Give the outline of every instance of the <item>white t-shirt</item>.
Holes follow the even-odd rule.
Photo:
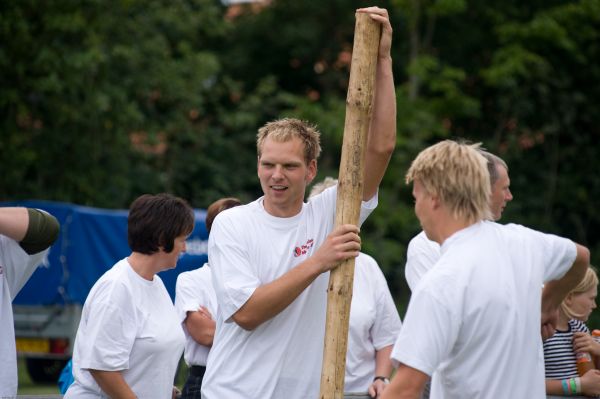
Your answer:
[[[175,373],[184,345],[185,337],[171,300],[161,279],[157,276],[150,282],[136,273],[125,258],[117,263],[94,284],[85,302],[75,342],[73,361],[73,372],[75,380],[66,393],[65,398],[80,399],[106,397],[88,370],[93,369],[108,371],[122,371],[122,376],[138,398],[162,399],[171,397]]]
[[[215,319],[218,310],[216,294],[212,285],[211,270],[207,262],[203,267],[195,270],[179,274],[176,285],[175,308],[180,322],[184,331],[186,339],[184,354],[184,358],[188,366],[196,365],[205,366],[211,348],[198,343],[190,336],[184,323],[188,311],[196,311],[202,306],[206,307]]]
[[[433,373],[431,398],[545,398],[543,349],[540,335],[541,287],[544,282],[560,278],[569,270],[576,256],[576,247],[570,240],[532,230],[519,225],[501,225],[488,221],[477,223],[454,234],[443,243],[441,258],[432,270],[426,274],[413,292],[400,334],[392,353],[392,358],[429,375]]]
[[[405,268],[405,277],[411,292],[414,291],[418,283],[422,278],[424,274],[428,272],[439,259],[441,255],[439,244],[428,239],[424,231],[422,231],[411,240],[408,245],[407,254],[407,258]]]
[[[0,398],[14,398],[17,394],[17,363],[12,303],[13,300],[35,270],[43,261],[49,250],[45,250],[30,256],[20,247],[19,243],[8,237],[0,235]]]
[[[346,361],[345,383],[344,392],[366,393],[373,381],[376,366],[375,357],[376,351],[388,346],[393,345],[400,331],[401,323],[396,307],[383,274],[375,260],[368,255],[362,253],[356,258],[353,289],[353,294],[350,311],[348,345]]]
[[[219,305],[215,338],[209,355],[206,374],[203,381],[202,397],[206,399],[247,399],[278,398],[293,399],[314,398],[318,396],[322,361],[327,298],[326,291],[329,273],[322,274],[283,311],[251,331],[244,330],[230,318],[250,297],[258,286],[271,282],[310,257],[333,229],[337,188],[331,187],[304,204],[299,214],[289,218],[274,217],[264,210],[263,197],[247,205],[235,207],[222,212],[215,218],[209,239],[209,261]],[[377,195],[368,202],[362,203],[360,220],[361,224],[377,204]]]

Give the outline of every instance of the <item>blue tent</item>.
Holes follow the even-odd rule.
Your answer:
[[[40,267],[33,275],[15,299],[14,305],[45,305],[71,303],[83,304],[91,288],[101,275],[119,260],[129,255],[130,251],[127,241],[127,210],[109,210],[49,201],[19,201],[2,203],[1,206],[22,206],[43,209],[55,216],[61,224],[60,236],[51,248],[45,265]],[[201,267],[207,260],[207,245],[208,235],[205,224],[206,213],[202,210],[195,210],[196,226],[187,243],[187,251],[180,259],[176,268],[159,274],[173,300],[174,299],[176,278],[179,273]]]

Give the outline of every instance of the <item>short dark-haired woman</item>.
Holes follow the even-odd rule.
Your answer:
[[[173,304],[163,283],[156,273],[175,267],[179,256],[186,248],[186,239],[192,232],[194,225],[193,209],[183,200],[168,194],[150,195],[146,194],[136,199],[131,205],[128,218],[128,240],[132,253],[117,263],[96,282],[86,300],[76,338],[73,359],[73,372],[75,380],[66,393],[65,398],[97,398],[101,397],[122,398],[171,398],[173,389],[173,382],[178,362],[183,350],[185,338],[176,315]]]

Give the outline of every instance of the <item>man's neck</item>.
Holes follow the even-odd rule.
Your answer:
[[[463,218],[459,219],[455,219],[453,216],[446,212],[442,212],[437,220],[437,222],[433,229],[433,241],[434,241],[441,245],[451,236],[457,232],[466,228],[476,223],[474,222],[470,222]]]
[[[266,197],[263,202],[263,206],[266,212],[270,215],[276,217],[283,218],[287,218],[292,217],[297,215],[301,212],[302,208],[302,203],[294,206],[285,207],[281,207],[275,206],[267,201]]]

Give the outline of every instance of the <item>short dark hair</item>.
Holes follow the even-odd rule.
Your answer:
[[[174,239],[180,236],[191,234],[195,223],[193,209],[185,200],[166,193],[161,193],[156,195],[146,194],[142,195],[133,201],[129,209],[128,224],[128,242],[132,251],[148,255],[158,252],[161,246],[165,252],[170,253],[174,247]]]
[[[226,198],[222,198],[214,202],[208,207],[205,221],[207,230],[209,234],[214,220],[217,215],[224,210],[238,206],[242,204],[240,200],[231,196]]]

